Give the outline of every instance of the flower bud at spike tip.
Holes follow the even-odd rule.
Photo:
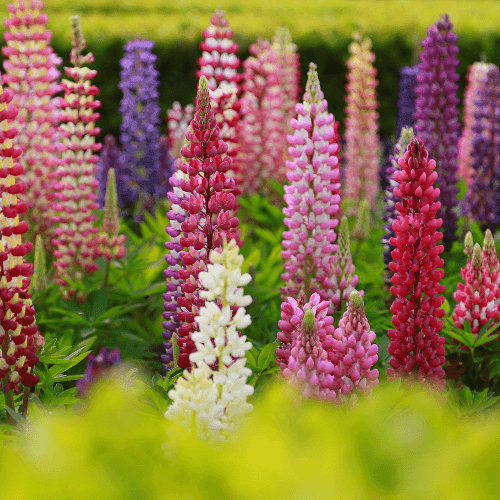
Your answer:
[[[199,82],[199,85],[197,97],[202,104],[200,116],[201,122],[205,126],[210,107],[211,106],[210,101],[208,82],[205,76],[201,75]]]
[[[468,259],[472,258],[473,248],[473,237],[471,232],[470,231],[466,234],[464,242],[464,252]]]
[[[349,303],[350,307],[351,307],[356,310],[362,310],[364,307],[364,303],[361,295],[358,291],[354,290],[351,294]]]
[[[479,243],[475,243],[473,250],[472,259],[472,263],[473,267],[479,267],[481,263],[482,257],[482,252]]]
[[[313,330],[315,326],[315,317],[314,312],[310,309],[304,313],[303,321],[302,322],[302,326],[306,334],[307,333],[312,333]]]
[[[44,248],[43,239],[41,235],[37,235],[35,245],[34,275],[33,276],[33,290],[39,292],[37,291],[42,291],[46,288],[47,284],[46,277],[46,258]]]

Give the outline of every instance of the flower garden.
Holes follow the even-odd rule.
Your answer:
[[[460,40],[451,14],[438,15],[414,48],[413,63],[392,68],[398,80],[393,134],[382,138],[379,84],[388,75],[377,72],[372,40],[360,27],[348,36],[341,120],[321,84],[322,62],[304,61],[288,27],[280,25],[271,39],[255,38],[242,60],[229,15],[219,8],[207,17],[199,49],[192,102],[172,101],[164,112],[159,100],[163,87],[153,40],[133,35],[124,45],[119,63],[119,135],[99,126],[103,109],[94,54],[77,14],[68,19],[72,49],[63,58],[52,47],[51,21],[41,0],[16,0],[5,8],[0,83],[0,345],[0,434],[2,441],[0,477],[5,498],[229,499],[330,498],[497,498],[500,433],[500,264],[497,252],[500,230],[500,68],[478,52],[468,67],[464,97],[460,100]]]

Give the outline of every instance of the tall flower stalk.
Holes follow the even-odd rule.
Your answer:
[[[417,76],[419,72],[418,66],[403,67],[399,72],[400,78],[399,82],[398,103],[396,138],[400,138],[403,128],[411,128],[414,126],[415,102],[417,95],[415,91],[417,83]]]
[[[133,199],[135,203],[140,201],[142,206],[138,210],[137,217],[141,219],[143,207],[152,211],[155,202],[160,195],[160,136],[159,125],[161,121],[160,117],[159,94],[159,73],[155,67],[157,56],[153,54],[154,42],[146,40],[137,40],[126,42],[124,49],[124,56],[120,62],[121,67],[119,87],[123,94],[119,110],[122,116],[120,139],[122,146],[121,162],[123,166],[135,187]],[[123,207],[130,211],[132,207]]]
[[[28,209],[27,203],[19,201],[17,195],[25,192],[26,185],[17,178],[25,172],[25,167],[16,162],[22,153],[22,149],[14,144],[14,140],[19,131],[12,125],[18,114],[17,108],[12,104],[13,92],[9,89],[3,87],[0,75],[0,173],[1,197],[0,212],[3,219],[0,238],[0,293],[1,297],[0,314],[1,329],[0,334],[1,349],[0,354],[0,388],[5,392],[5,405],[11,412],[15,412],[13,394],[20,394],[20,383],[25,387],[25,393],[40,381],[40,377],[34,374],[36,363],[38,362],[37,349],[43,345],[45,339],[39,334],[35,319],[35,312],[29,291],[33,268],[24,258],[33,248],[33,244],[29,242],[22,243],[22,235],[27,233],[29,229],[27,222],[19,219]],[[10,413],[7,417],[9,423],[16,424]]]
[[[382,238],[382,243],[384,250],[383,254],[385,267],[385,279],[386,286],[390,287],[391,279],[392,274],[389,269],[389,264],[392,260],[391,253],[394,248],[391,244],[390,241],[395,235],[392,225],[397,216],[396,204],[399,198],[392,192],[399,184],[394,177],[394,173],[400,169],[397,162],[399,158],[403,156],[409,143],[410,143],[413,136],[413,129],[408,127],[403,127],[398,141],[393,150],[394,156],[391,155],[389,158],[391,165],[386,171],[387,188],[385,192],[384,203],[385,201],[385,214],[383,218],[386,223],[384,226],[385,232]]]
[[[283,233],[283,256],[285,272],[281,277],[287,284],[281,288],[283,300],[290,296],[297,297],[299,293],[304,294],[306,303],[313,293],[318,293],[322,300],[330,301],[334,291],[331,279],[333,271],[333,253],[336,249],[335,241],[336,237],[335,228],[338,224],[338,219],[334,217],[339,212],[340,196],[334,192],[340,176],[336,154],[338,148],[338,144],[329,144],[334,134],[334,116],[328,112],[328,105],[321,90],[315,64],[311,63],[303,103],[296,105],[297,119],[290,120],[295,133],[286,137],[290,145],[289,152],[293,160],[287,162],[287,177],[291,184],[285,187],[285,200],[287,207],[283,209],[285,216],[284,223],[290,229]]]
[[[90,82],[97,75],[97,71],[88,69],[85,65],[94,61],[93,53],[81,54],[86,45],[78,16],[72,16],[71,20],[73,39],[73,46],[70,59],[73,67],[65,67],[65,74],[73,80],[62,79],[62,86],[65,92],[59,103],[61,109],[59,130],[61,137],[60,149],[62,154],[56,174],[54,210],[56,214],[53,219],[55,226],[53,241],[56,273],[54,281],[64,287],[64,297],[69,300],[77,291],[69,285],[69,281],[82,281],[84,273],[92,274],[99,268],[94,261],[98,255],[96,234],[100,229],[94,225],[98,218],[94,211],[99,208],[97,191],[99,184],[95,176],[99,159],[96,154],[103,145],[94,141],[101,130],[94,125],[100,115],[96,110],[101,106],[100,101],[94,99],[100,90]],[[83,301],[85,294],[80,293],[78,298]]]
[[[438,335],[442,329],[445,312],[441,307],[444,301],[442,294],[446,288],[439,283],[445,274],[441,268],[445,263],[439,255],[444,251],[444,246],[437,243],[444,237],[438,230],[442,224],[442,220],[435,217],[442,205],[437,199],[441,191],[433,186],[438,177],[435,160],[429,158],[427,151],[421,139],[413,138],[403,157],[398,160],[399,169],[393,175],[398,184],[393,193],[401,200],[396,203],[396,208],[399,214],[392,226],[396,236],[389,241],[395,248],[392,252],[393,261],[388,265],[393,274],[391,292],[395,299],[390,309],[393,315],[392,322],[395,329],[390,329],[388,333],[391,340],[388,350],[392,357],[389,361],[391,368],[387,370],[388,376],[412,377],[441,386],[445,385],[443,365],[445,358],[444,338]]]
[[[54,96],[60,89],[57,81],[61,75],[56,66],[63,62],[54,52],[51,46],[52,32],[46,29],[48,17],[43,11],[44,3],[39,0],[21,1],[17,0],[7,6],[11,14],[4,22],[6,29],[4,36],[7,45],[1,49],[6,59],[3,64],[6,71],[4,82],[14,93],[14,103],[19,110],[15,125],[19,132],[14,143],[24,151],[19,161],[25,170],[20,179],[26,183],[28,195],[20,192],[20,199],[28,204],[30,225],[32,233],[46,235],[52,224],[54,193],[53,185],[55,172],[57,165],[57,152],[56,101]]]
[[[459,76],[457,72],[458,60],[457,36],[452,30],[453,26],[447,13],[428,29],[427,36],[422,42],[423,49],[420,53],[419,74],[417,78],[418,84],[416,88],[417,93],[415,119],[415,130],[426,146],[431,157],[435,159],[439,167],[439,180],[438,184],[441,194],[441,209],[438,215],[443,221],[444,247],[448,251],[456,238],[458,202],[456,196],[458,192],[457,182],[458,162],[458,133],[460,126],[458,119],[459,115],[458,83]]]
[[[346,104],[345,137],[346,143],[345,158],[346,162],[345,191],[345,196],[349,202],[349,213],[355,216],[360,200],[366,199],[372,211],[376,209],[379,186],[379,150],[378,121],[379,115],[376,110],[378,106],[376,88],[379,82],[376,78],[377,70],[373,65],[376,55],[370,51],[372,41],[368,38],[362,39],[361,35],[355,33],[354,40],[349,47],[350,57],[347,62],[348,71],[346,90]]]
[[[234,230],[240,225],[237,217],[231,217],[231,211],[235,206],[235,197],[232,191],[235,186],[234,179],[225,176],[231,166],[231,158],[225,155],[229,146],[220,138],[220,132],[211,104],[207,79],[203,75],[199,81],[195,115],[186,134],[187,143],[181,150],[181,154],[188,162],[180,163],[178,172],[173,179],[174,192],[169,197],[172,203],[172,209],[167,215],[171,220],[180,221],[180,230],[174,227],[167,231],[172,236],[180,239],[172,245],[179,245],[185,249],[180,256],[183,267],[175,272],[182,282],[181,289],[182,295],[176,298],[179,309],[177,316],[182,325],[178,328],[180,353],[178,367],[186,368],[190,366],[189,355],[196,349],[190,335],[197,329],[195,317],[205,302],[198,293],[204,288],[198,278],[199,273],[205,271],[211,250],[221,248],[224,237],[228,242],[235,237],[240,245]],[[175,183],[182,191],[181,197],[175,193]],[[180,237],[180,231],[186,234]],[[172,262],[177,260],[174,255]]]
[[[458,174],[466,183],[468,187],[472,184],[474,170],[472,166],[474,159],[472,155],[474,139],[476,135],[473,130],[475,122],[475,113],[479,110],[476,104],[478,97],[478,92],[482,81],[489,71],[495,66],[491,63],[477,62],[469,66],[466,78],[467,82],[464,99],[464,123],[461,135],[458,144]]]
[[[241,175],[241,188],[245,193],[250,194],[261,192],[272,195],[272,189],[269,185],[270,180],[280,180],[285,183],[286,170],[285,165],[286,139],[283,130],[284,110],[283,106],[284,94],[280,84],[280,69],[277,55],[269,41],[258,39],[256,43],[249,46],[250,56],[243,62],[244,72],[242,107],[243,117],[240,128],[241,161],[245,168]]]
[[[482,229],[490,228],[494,231],[500,227],[500,69],[495,66],[490,69],[479,85],[477,92],[476,109],[472,131],[474,135],[471,152],[472,160],[472,181],[465,198],[464,203],[465,211],[480,223]]]
[[[250,316],[246,314],[245,307],[251,303],[251,297],[243,294],[242,286],[248,284],[251,278],[249,274],[241,274],[243,257],[239,255],[239,247],[233,239],[220,250],[212,250],[210,256],[211,263],[206,266],[206,271],[199,273],[199,278],[204,288],[199,294],[206,302],[195,319],[200,327],[193,335],[197,351],[189,356],[194,368],[190,371],[185,370],[183,376],[177,380],[176,385],[168,394],[173,402],[165,414],[167,418],[189,429],[200,438],[215,441],[224,441],[241,422],[244,415],[252,410],[252,406],[246,400],[253,392],[253,387],[246,383],[252,371],[245,366],[246,360],[245,354],[253,345],[237,331],[245,328],[251,324]]]

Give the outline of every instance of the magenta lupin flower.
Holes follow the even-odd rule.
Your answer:
[[[2,54],[7,58],[3,64],[6,71],[4,81],[14,93],[13,102],[19,110],[15,125],[19,132],[15,139],[15,145],[23,149],[23,154],[18,160],[25,170],[20,179],[27,184],[27,194],[20,193],[20,199],[29,205],[29,216],[34,234],[45,234],[52,222],[54,195],[53,187],[55,170],[57,165],[56,150],[56,104],[54,96],[60,89],[57,81],[61,73],[55,67],[63,62],[53,51],[51,44],[52,33],[46,29],[48,17],[42,10],[44,6],[41,0],[14,1],[8,5],[10,16],[4,22],[6,29],[4,36],[7,45],[2,48]]]
[[[368,394],[379,382],[379,373],[377,369],[370,369],[378,360],[378,346],[374,343],[376,336],[375,332],[371,331],[364,310],[363,300],[359,292],[353,291],[350,296],[348,308],[339,322],[339,327],[334,331],[333,350],[328,352],[328,359],[342,371],[342,384],[340,390],[343,395],[348,395],[353,389],[357,389],[363,394]]]
[[[240,140],[241,162],[246,168],[239,174],[242,191],[248,194],[263,192],[268,194],[272,191],[267,184],[270,179],[280,180],[284,184],[286,172],[285,164],[286,148],[286,140],[283,127],[284,113],[283,105],[284,99],[283,91],[280,85],[280,71],[277,55],[268,40],[257,39],[256,43],[250,45],[249,49],[251,56],[244,61],[244,79],[243,86],[244,94],[241,100],[243,118],[240,123]]]
[[[336,392],[341,386],[340,380],[341,372],[328,358],[328,354],[323,344],[326,343],[330,346],[332,342],[333,324],[333,317],[327,316],[328,306],[328,301],[321,301],[319,294],[313,293],[309,302],[302,307],[298,306],[297,302],[291,298],[284,304],[281,325],[289,332],[281,335],[286,343],[285,337],[290,336],[291,340],[285,349],[281,348],[277,350],[284,377],[288,379],[289,383],[300,391],[301,395],[307,398],[313,398],[323,400],[334,400],[337,396]],[[283,360],[283,354],[289,354],[288,360]]]
[[[334,116],[327,111],[328,105],[321,90],[315,64],[311,63],[303,103],[296,105],[297,119],[292,119],[291,124],[294,130],[294,135],[286,136],[290,145],[289,153],[293,160],[287,162],[287,177],[291,184],[285,187],[284,197],[287,207],[283,209],[285,216],[284,223],[290,229],[283,233],[283,256],[285,272],[281,277],[287,284],[281,288],[283,300],[290,296],[298,297],[299,292],[303,292],[307,302],[313,293],[318,293],[322,300],[330,301],[335,290],[331,278],[333,271],[333,253],[337,247],[334,243],[336,239],[335,227],[339,224],[336,215],[340,210],[340,198],[336,188],[341,178],[336,155],[338,144],[329,144],[334,134]]]
[[[453,316],[453,321],[458,328],[463,328],[466,320],[470,322],[471,332],[475,335],[476,341],[480,328],[491,320],[497,322],[499,313],[496,298],[498,274],[496,270],[492,272],[487,264],[483,259],[482,251],[480,245],[476,243],[473,249],[472,258],[468,259],[466,268],[461,269],[462,278],[466,283],[458,283],[458,289],[454,292],[453,297],[457,303]]]
[[[166,119],[167,123],[167,133],[169,153],[174,160],[178,159],[180,155],[180,149],[184,144],[186,131],[189,124],[193,117],[194,109],[193,104],[188,104],[183,108],[179,102],[175,101],[170,109],[168,110]]]
[[[460,138],[458,142],[458,174],[466,183],[468,187],[472,184],[474,171],[473,167],[474,159],[472,155],[474,135],[472,128],[475,122],[474,114],[477,110],[476,102],[478,98],[478,92],[481,82],[488,72],[495,65],[482,62],[477,62],[469,66],[466,78],[467,82],[464,99],[464,124]]]
[[[64,109],[60,115],[61,124],[58,129],[62,137],[60,148],[62,155],[56,174],[57,181],[54,186],[56,201],[53,207],[56,214],[53,219],[56,226],[53,238],[56,274],[54,281],[67,288],[69,284],[68,280],[81,280],[84,273],[92,274],[99,268],[93,260],[98,256],[96,235],[100,229],[93,224],[99,219],[94,212],[99,206],[96,201],[99,184],[96,179],[97,163],[99,158],[96,154],[103,145],[94,141],[101,130],[95,126],[95,122],[100,116],[96,109],[100,108],[100,101],[93,99],[99,92],[98,88],[89,82],[98,73],[84,66],[94,60],[92,52],[84,56],[80,53],[86,46],[78,16],[71,17],[73,40],[73,48],[71,52],[72,67],[65,68],[66,75],[75,81],[64,79],[61,84],[65,92],[64,97],[60,99],[60,107]],[[76,291],[70,288],[63,293],[66,298],[72,297]]]
[[[27,203],[18,200],[18,194],[25,192],[26,186],[24,182],[19,182],[19,178],[25,171],[24,167],[16,162],[22,153],[22,149],[14,144],[14,140],[19,131],[12,125],[18,114],[17,108],[12,104],[13,92],[2,86],[2,78],[0,74],[0,210],[2,221],[0,232],[0,342],[2,346],[0,353],[0,386],[6,394],[5,399],[6,405],[14,412],[13,393],[20,394],[19,383],[29,388],[37,384],[40,378],[33,372],[38,359],[37,349],[43,345],[45,339],[39,334],[35,319],[35,312],[29,291],[33,268],[32,264],[28,264],[23,257],[33,249],[33,244],[29,242],[22,243],[22,235],[29,231],[28,222],[19,220],[28,208]],[[9,423],[12,418],[8,416]]]
[[[392,368],[387,370],[388,375],[406,377],[416,376],[420,380],[443,386],[445,373],[442,366],[445,360],[444,338],[438,335],[442,329],[445,312],[441,307],[444,301],[442,294],[446,288],[439,283],[444,275],[444,270],[438,269],[444,265],[444,260],[439,256],[444,250],[444,246],[437,243],[444,237],[438,230],[442,224],[442,220],[435,217],[442,204],[437,199],[441,191],[433,186],[438,177],[435,160],[428,158],[428,153],[421,139],[413,138],[403,157],[398,160],[399,170],[395,170],[394,177],[400,185],[394,188],[394,194],[401,200],[396,203],[396,208],[399,214],[392,226],[396,236],[390,239],[390,243],[395,247],[391,254],[394,261],[389,264],[389,269],[393,272],[391,294],[396,297],[390,309],[393,315],[392,322],[395,328],[388,331],[391,341],[388,350],[392,356],[389,362]]]
[[[346,170],[345,196],[349,201],[349,214],[356,215],[361,199],[366,199],[371,209],[376,209],[379,186],[379,172],[380,168],[378,154],[379,149],[378,122],[379,115],[377,111],[378,105],[376,88],[378,84],[376,77],[377,71],[373,64],[375,60],[375,54],[370,51],[372,41],[368,38],[363,40],[359,34],[354,34],[354,40],[349,47],[350,57],[347,62],[348,69],[346,91],[346,104],[345,134],[346,146],[345,150]]]
[[[180,237],[179,244],[186,249],[181,256],[183,268],[177,271],[177,275],[184,282],[181,286],[182,296],[177,298],[177,305],[182,309],[178,314],[178,319],[183,323],[178,330],[179,336],[178,343],[180,350],[178,365],[184,369],[190,366],[189,355],[195,347],[190,335],[196,330],[195,317],[204,303],[199,294],[199,290],[204,288],[198,278],[199,273],[206,270],[211,250],[222,247],[223,240],[229,241],[234,238],[241,247],[241,243],[235,231],[239,224],[238,218],[231,215],[236,203],[235,195],[231,192],[235,186],[234,179],[225,176],[231,166],[231,158],[225,155],[228,149],[227,145],[220,137],[220,131],[211,106],[207,80],[203,75],[199,81],[195,115],[186,134],[187,144],[181,150],[181,154],[190,163],[180,163],[179,186],[187,196],[182,198],[174,193],[170,197],[173,206],[178,204],[180,208],[172,211],[177,219],[177,214],[186,217],[181,224],[181,231],[186,235]]]

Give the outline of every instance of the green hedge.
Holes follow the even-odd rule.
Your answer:
[[[344,120],[346,72],[345,63],[348,57],[349,37],[333,32],[328,35],[316,33],[294,40],[299,48],[302,76],[302,87],[304,87],[309,62],[316,62],[322,88],[329,103],[329,109],[340,122]],[[403,66],[412,64],[413,50],[413,36],[406,33],[371,34],[376,58],[375,65],[378,71],[379,85],[377,89],[380,103],[380,133],[382,137],[392,136],[395,128],[398,81],[398,70]],[[162,84],[160,89],[163,117],[174,99],[186,105],[195,98],[197,60],[200,55],[199,44],[202,35],[197,39],[181,39],[177,41],[164,40],[156,43],[155,52],[158,56],[158,67]],[[94,53],[96,60],[92,67],[99,71],[94,83],[101,89],[100,98],[102,102],[100,126],[104,134],[111,133],[118,136],[121,119],[118,110],[121,94],[117,86],[119,81],[119,62],[123,54],[123,40],[102,37],[102,43],[96,44],[89,41],[88,48]],[[486,54],[487,60],[500,66],[500,52],[494,49],[500,45],[500,33],[459,32],[460,84],[460,97],[463,97],[467,67],[480,58],[481,53]],[[69,40],[54,38],[53,43],[54,50],[62,57],[65,65],[69,64]],[[235,37],[240,46],[239,57],[243,60],[249,55],[248,46],[254,39]],[[163,123],[162,132],[167,127]]]

